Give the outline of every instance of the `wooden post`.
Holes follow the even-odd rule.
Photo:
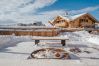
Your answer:
[[[65,40],[61,40],[62,47],[63,46],[65,46],[66,42],[65,44]]]
[[[35,45],[39,45],[37,44],[41,41],[39,40],[35,40]]]

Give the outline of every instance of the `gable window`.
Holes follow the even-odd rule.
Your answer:
[[[88,22],[88,20],[86,19],[81,19],[78,21],[83,22]]]

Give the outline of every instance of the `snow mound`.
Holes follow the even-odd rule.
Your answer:
[[[88,41],[95,44],[95,45],[99,45],[99,36],[97,37],[93,37],[89,38],[89,40]]]
[[[85,41],[86,39],[86,37],[92,36],[86,31],[77,31],[75,32],[66,32],[61,35],[61,36],[64,35],[64,37],[70,37],[68,38],[72,41]]]
[[[94,35],[87,32],[89,31],[78,31],[74,32],[66,32],[61,35],[63,35],[65,36],[63,37],[68,36],[71,41],[78,41],[86,43],[92,43],[96,45],[99,45],[99,41],[98,43],[99,39],[99,35]]]

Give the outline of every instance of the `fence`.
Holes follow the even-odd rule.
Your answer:
[[[60,33],[56,30],[52,30],[40,31],[29,31],[23,30],[25,31],[21,30],[23,31],[19,30],[21,31],[16,31],[4,30],[6,31],[2,30],[4,31],[0,31],[0,35],[12,35],[13,34],[17,36],[22,36],[23,34],[23,36],[27,35],[34,36],[56,36]]]

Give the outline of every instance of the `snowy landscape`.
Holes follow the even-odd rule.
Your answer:
[[[0,66],[99,66],[99,0],[0,0]]]
[[[35,66],[37,66],[41,64],[45,65],[49,64],[49,66],[52,65],[54,66],[54,63],[58,63],[56,65],[58,64],[58,66],[62,64],[65,65],[65,64],[69,64],[70,66],[74,66],[78,65],[83,66],[83,65],[88,66],[98,66],[99,58],[99,42],[98,44],[99,36],[97,35],[90,34],[86,31],[78,31],[74,32],[66,32],[58,36],[59,37],[67,37],[70,39],[66,41],[66,46],[64,47],[60,44],[56,44],[59,43],[59,41],[53,40],[49,40],[41,41],[38,46],[34,44],[34,40],[32,40],[33,36],[22,36],[6,35],[1,35],[0,38],[0,64],[4,65],[5,66],[8,64],[10,64],[10,66],[15,66],[20,65],[24,65],[24,66],[28,64],[31,66],[35,64]],[[60,59],[28,59],[28,58],[33,51],[38,49],[42,49],[40,48],[58,48],[66,50],[69,54],[70,52],[71,59],[65,60],[67,59],[61,60],[63,59],[58,60]],[[73,48],[76,47],[80,49],[81,51],[82,52],[75,53],[68,51],[72,48]],[[58,42],[55,44],[53,44],[53,42],[57,41],[55,42]],[[49,44],[46,43],[51,43]],[[35,35],[34,37],[36,37]],[[15,64],[16,62],[16,65]]]

